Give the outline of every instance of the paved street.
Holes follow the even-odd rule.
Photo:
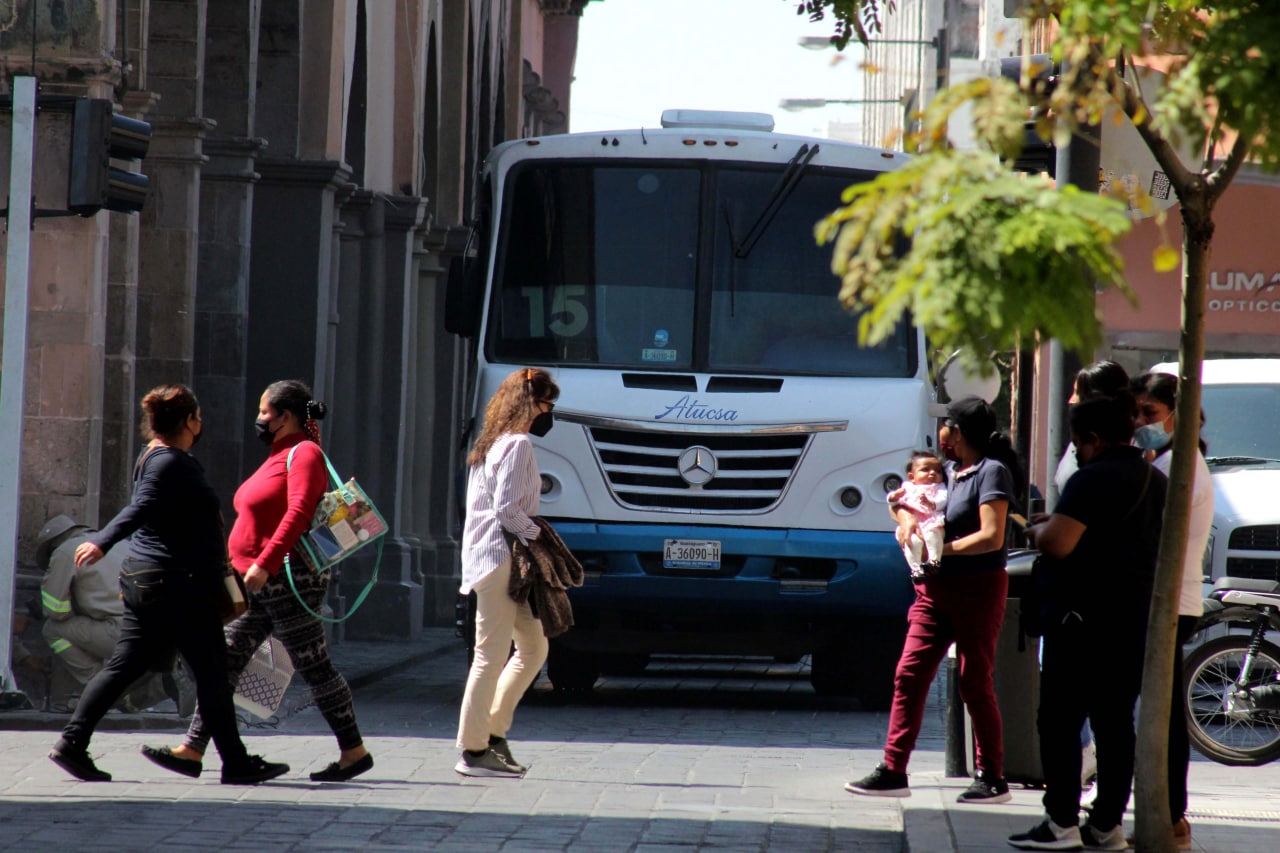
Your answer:
[[[533,765],[525,780],[464,779],[453,772],[456,717],[465,667],[463,650],[447,629],[437,629],[417,644],[343,643],[334,655],[355,686],[361,724],[377,763],[369,774],[343,786],[312,784],[306,775],[337,757],[334,742],[300,685],[292,687],[278,725],[243,728],[251,750],[293,765],[289,776],[252,789],[218,785],[216,758],[211,757],[206,777],[195,782],[164,772],[137,755],[142,743],[175,743],[181,734],[173,715],[110,716],[91,748],[100,766],[115,775],[113,783],[77,783],[45,758],[61,718],[27,712],[0,712],[0,851],[274,850],[593,851],[870,851],[926,853],[985,853],[1006,849],[1004,837],[1040,819],[1039,791],[1015,788],[1013,804],[982,807],[953,804],[966,780],[943,778],[942,683],[936,684],[912,770],[913,797],[906,800],[855,798],[842,791],[843,782],[878,762],[886,715],[861,711],[855,703],[818,699],[798,665],[660,659],[643,678],[605,679],[592,695],[566,699],[537,683],[523,705],[511,736],[517,758]],[[1191,773],[1192,820],[1197,851],[1232,853],[1273,849],[1280,815],[1280,763],[1258,768],[1228,768],[1195,757]]]

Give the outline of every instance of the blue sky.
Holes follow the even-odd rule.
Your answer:
[[[796,13],[797,0],[598,0],[588,3],[582,16],[570,111],[571,132],[658,125],[663,108],[744,110],[771,113],[780,132],[825,136],[828,120],[850,119],[861,108],[835,104],[799,112],[782,111],[777,105],[782,98],[857,99],[861,94],[860,48],[850,46],[838,60],[834,49],[810,50],[796,44],[802,36],[829,36],[833,29],[829,20],[815,25]]]

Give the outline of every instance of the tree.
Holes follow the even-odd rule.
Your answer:
[[[1214,233],[1213,209],[1246,161],[1273,172],[1280,167],[1280,102],[1280,7],[1265,0],[1025,0],[1022,13],[1027,24],[1048,23],[1057,28],[1052,57],[1065,69],[1051,92],[1033,86],[1026,68],[1016,94],[994,83],[938,98],[942,106],[930,105],[915,172],[849,193],[845,206],[818,225],[819,239],[836,239],[833,267],[842,277],[842,296],[847,306],[872,310],[859,331],[871,341],[889,320],[911,309],[930,335],[940,340],[999,343],[1012,334],[1058,336],[1088,357],[1089,336],[1072,341],[1064,317],[1040,311],[1042,270],[1030,271],[1018,250],[1043,251],[1059,218],[1041,212],[1056,202],[1072,206],[1072,213],[1110,223],[1110,213],[1071,196],[1068,188],[999,193],[1035,221],[1012,228],[984,192],[975,153],[950,152],[936,136],[937,114],[951,115],[953,98],[971,98],[986,150],[1008,162],[1008,104],[1032,111],[1043,134],[1064,142],[1078,125],[1102,121],[1116,107],[1132,120],[1173,187],[1182,220],[1182,317],[1177,415],[1180,423],[1199,423],[1209,251]],[[1138,850],[1173,850],[1167,798],[1167,703],[1151,699],[1170,695],[1179,581],[1187,542],[1197,431],[1175,431],[1169,489],[1148,630],[1138,734],[1135,805]],[[1101,227],[1090,237],[1075,230],[1066,252],[1058,255],[1058,285],[1076,293],[1090,275],[1121,287],[1110,248],[1124,228]],[[829,12],[837,22],[836,44],[878,30],[880,10],[893,11],[891,0],[809,0],[797,10],[819,20]],[[934,305],[935,289],[905,287],[908,277],[937,262],[945,264],[958,312]],[[975,217],[983,240],[961,240],[922,233],[955,210]],[[1149,63],[1165,70],[1165,84],[1154,103],[1145,102],[1135,69]],[[998,296],[988,315],[962,309],[988,291],[984,276],[995,277]],[[1088,325],[1097,321],[1070,297],[1061,311]],[[1185,139],[1199,152],[1199,162],[1181,163],[1174,144]],[[866,200],[876,194],[898,214],[881,216]],[[935,187],[950,171],[966,178],[943,193]],[[1009,298],[1025,290],[1026,305]],[[1168,247],[1155,262],[1168,265]]]

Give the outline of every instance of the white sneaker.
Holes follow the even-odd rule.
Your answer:
[[[1076,826],[1062,827],[1047,818],[1028,832],[1012,835],[1007,840],[1010,845],[1018,849],[1033,850],[1078,851],[1083,849],[1080,827]]]
[[[1107,831],[1102,831],[1087,823],[1079,827],[1080,838],[1085,849],[1092,850],[1115,851],[1123,851],[1128,849],[1129,845],[1124,833],[1122,825],[1118,825]]]
[[[1081,781],[1081,789],[1086,790],[1090,788],[1096,780],[1097,772],[1097,762],[1096,745],[1092,740],[1082,750]]]
[[[454,771],[462,775],[478,777],[496,777],[517,778],[522,776],[524,771],[511,765],[491,748],[487,748],[480,756],[473,756],[463,751],[460,759],[455,766]]]

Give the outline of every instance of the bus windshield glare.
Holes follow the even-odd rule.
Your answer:
[[[909,377],[916,371],[914,330],[904,321],[888,341],[871,349],[857,344],[857,318],[844,311],[837,299],[839,283],[830,270],[831,249],[814,243],[813,224],[838,206],[843,188],[875,176],[869,173],[808,169],[771,219],[761,215],[775,193],[783,166],[569,164],[543,161],[525,164],[510,176],[505,194],[488,341],[492,361],[609,368],[822,376]],[[754,225],[759,238],[743,245]]]

